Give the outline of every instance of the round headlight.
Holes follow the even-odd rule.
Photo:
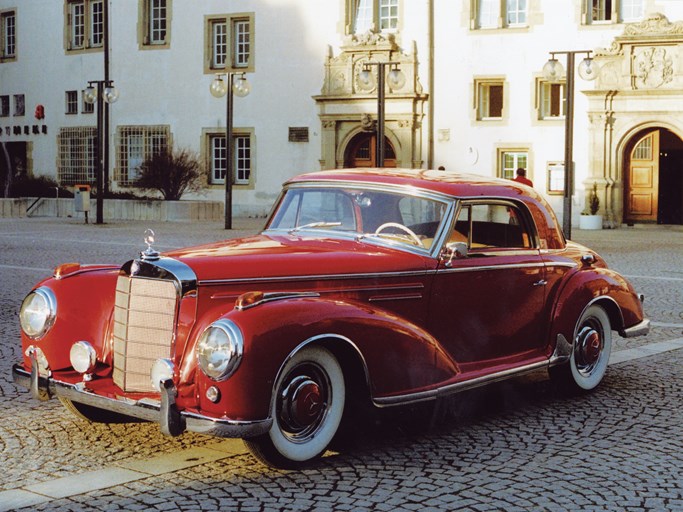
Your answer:
[[[55,296],[51,289],[44,287],[40,287],[28,294],[22,303],[20,311],[20,320],[21,328],[28,337],[32,339],[39,339],[51,328],[54,323],[56,316],[57,301]]]
[[[208,377],[214,380],[221,380],[230,376],[237,368],[241,360],[243,351],[243,336],[236,324],[228,320],[219,320],[208,327],[201,336],[196,349],[199,366]]]
[[[96,363],[96,353],[93,347],[87,341],[80,341],[73,344],[70,350],[70,361],[73,368],[78,372],[84,374],[90,373],[94,370]]]
[[[173,378],[174,372],[174,366],[171,360],[162,358],[155,361],[150,372],[151,384],[156,391],[161,391],[161,382]]]

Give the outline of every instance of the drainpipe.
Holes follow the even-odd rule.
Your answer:
[[[435,110],[434,101],[434,72],[435,65],[434,52],[434,0],[427,0],[428,6],[428,25],[427,29],[428,47],[428,92],[429,96],[428,101],[428,129],[427,168],[432,170],[434,155],[434,114]]]
[[[104,63],[104,78],[105,84],[109,84],[110,78],[109,45],[109,0],[103,1],[103,35],[104,39],[103,43]],[[108,193],[110,181],[109,171],[110,167],[109,143],[103,145],[108,149],[103,156],[104,177],[103,190],[98,190],[98,194],[103,195]],[[105,141],[109,141],[110,134],[109,111],[109,102],[104,102],[104,116],[103,118],[104,132],[103,136]]]

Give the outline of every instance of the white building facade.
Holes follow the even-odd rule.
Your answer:
[[[226,100],[213,98],[208,89],[217,72],[244,73],[252,88],[248,96],[233,98],[233,210],[236,215],[264,215],[287,178],[309,170],[375,165],[378,102],[377,69],[402,71],[403,82],[386,82],[384,108],[385,166],[423,168],[444,166],[446,170],[512,178],[517,167],[524,167],[535,185],[562,214],[566,77],[548,81],[541,72],[552,52],[591,50],[598,70],[595,82],[585,82],[576,75],[574,98],[574,169],[573,224],[586,206],[587,193],[596,185],[606,226],[637,222],[683,224],[683,2],[669,0],[192,0],[0,0],[0,182],[6,172],[51,176],[63,185],[95,183],[97,109],[83,100],[89,81],[112,80],[120,96],[108,108],[108,186],[115,191],[133,188],[139,164],[152,153],[166,147],[187,148],[199,153],[210,175],[200,198],[222,200],[226,165]],[[370,69],[373,80],[362,80],[362,70]]]

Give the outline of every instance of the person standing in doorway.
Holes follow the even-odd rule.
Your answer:
[[[519,167],[516,172],[516,176],[514,179],[514,181],[521,183],[530,187],[533,187],[533,182],[529,179],[526,176],[526,169]]]

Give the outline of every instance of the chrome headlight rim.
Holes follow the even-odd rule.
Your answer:
[[[28,337],[33,340],[39,340],[48,333],[55,323],[57,310],[57,300],[55,294],[50,288],[42,286],[30,292],[24,299],[21,306],[19,315],[22,332]],[[41,327],[35,331],[27,328],[28,324],[25,320],[27,312],[26,309],[30,303],[30,299],[37,295],[44,301],[47,308],[47,313]]]
[[[203,332],[200,337],[195,350],[198,364],[203,373],[209,378],[214,381],[222,381],[232,376],[239,366],[243,355],[244,341],[242,333],[238,326],[232,320],[221,319],[208,326]],[[211,368],[207,359],[207,355],[212,355],[215,350],[208,346],[209,337],[212,331],[216,329],[223,332],[227,339],[227,345],[229,349],[229,355],[225,364],[218,365],[218,368]]]

